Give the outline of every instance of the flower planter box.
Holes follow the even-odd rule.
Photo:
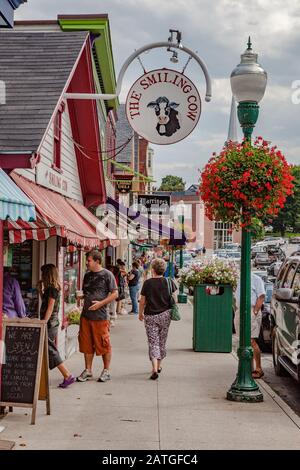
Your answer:
[[[194,293],[193,328],[193,350],[199,352],[231,352],[232,348],[232,302],[233,298],[232,287],[228,285],[219,285],[219,293],[216,293],[216,285],[195,285]]]

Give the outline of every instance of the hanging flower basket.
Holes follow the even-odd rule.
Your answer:
[[[253,144],[246,141],[242,144],[230,143],[225,147],[219,155],[214,154],[205,167],[201,175],[200,194],[205,206],[206,215],[211,220],[220,220],[224,222],[231,222],[236,227],[251,227],[254,218],[274,217],[284,205],[286,199],[293,191],[291,168],[282,154],[275,146],[271,147],[260,136]]]

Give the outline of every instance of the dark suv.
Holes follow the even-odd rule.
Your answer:
[[[275,325],[273,330],[272,341],[273,360],[276,375],[285,375],[288,371],[296,380],[300,381],[300,286],[300,256],[293,256],[286,259],[281,268],[276,279],[271,304],[271,313]]]

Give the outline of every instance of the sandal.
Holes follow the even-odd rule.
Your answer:
[[[150,377],[151,380],[155,380],[159,378],[157,377],[159,377],[157,372],[153,372],[151,376]]]
[[[260,371],[256,370],[252,372],[252,377],[255,379],[259,379],[263,377],[264,375],[264,373],[261,369]]]

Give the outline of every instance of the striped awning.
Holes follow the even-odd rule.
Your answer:
[[[36,214],[34,205],[32,202],[11,179],[0,167],[0,220],[5,220],[9,218],[14,221],[21,219],[25,221],[32,221],[36,220]]]
[[[45,240],[52,236],[59,236],[67,239],[70,243],[90,249],[96,247],[102,249],[110,245],[110,240],[106,238],[104,234],[101,238],[96,231],[72,206],[64,196],[37,185],[14,172],[11,175],[16,183],[27,195],[36,206],[37,216],[36,222],[24,222],[19,220],[15,221],[8,218],[7,225],[9,233],[9,239],[10,243],[20,243],[31,239],[40,241]],[[84,211],[84,206],[80,204],[82,211]]]

